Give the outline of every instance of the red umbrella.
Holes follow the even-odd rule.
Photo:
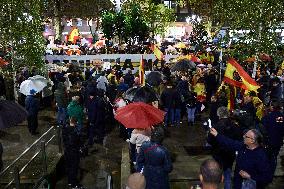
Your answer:
[[[259,55],[259,59],[261,59],[263,61],[269,61],[267,62],[272,61],[272,58],[267,54],[263,53]]]
[[[158,109],[153,106],[147,104],[142,102],[134,102],[117,110],[115,118],[117,120],[121,123],[127,128],[148,128],[157,124],[163,122],[164,118],[165,112]]]
[[[8,65],[9,63],[1,57],[0,58],[0,67]]]
[[[197,63],[202,63],[202,62],[199,58],[195,56],[191,56],[191,59],[190,60]]]

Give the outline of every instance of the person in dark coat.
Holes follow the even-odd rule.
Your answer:
[[[77,131],[76,132],[77,126],[77,121],[75,117],[71,117],[70,120],[70,124],[63,128],[62,133],[64,149],[64,154],[66,169],[66,171],[68,179],[68,184],[73,188],[77,187],[79,184],[77,177],[79,168],[80,158],[80,138]]]
[[[173,124],[172,115],[174,115],[174,104],[173,100],[174,96],[174,92],[175,92],[171,83],[169,82],[167,82],[166,85],[166,87],[161,94],[160,99],[160,104],[162,108],[166,113],[164,122],[166,126]]]
[[[135,77],[134,76],[132,73],[132,71],[130,68],[126,74],[125,73],[124,79],[124,83],[128,85],[130,89],[132,86],[133,86]]]
[[[187,99],[186,100],[186,108],[187,112],[188,124],[189,126],[194,125],[195,121],[195,114],[197,101],[196,98],[196,93],[190,92]]]
[[[137,157],[137,165],[138,167],[137,172],[140,172],[143,168],[143,173],[146,179],[146,189],[168,189],[170,188],[168,175],[172,170],[173,169],[172,164],[168,150],[162,145],[162,143],[164,136],[164,132],[162,128],[160,127],[155,127],[155,128],[152,132],[151,137],[151,141],[145,142],[141,145],[140,151]]]
[[[127,85],[124,81],[124,78],[122,77],[121,76],[119,84],[117,85],[117,89],[118,93],[123,93],[127,91],[129,87],[128,84]]]
[[[281,110],[280,104],[277,102],[272,102],[271,105],[271,112],[267,115],[263,117],[262,122],[263,126],[264,126],[267,138],[267,144],[269,148],[270,157],[272,173],[273,175],[275,171],[277,164],[277,157],[279,153],[280,149],[283,144],[284,130],[284,116],[282,112],[281,114],[280,108]]]
[[[244,97],[244,102],[241,106],[240,108],[242,113],[241,112],[239,116],[239,120],[238,120],[242,129],[243,130],[253,128],[255,128],[256,114],[256,109],[253,104],[252,100],[252,96],[250,94],[246,94]]]
[[[27,96],[25,100],[25,107],[28,113],[27,122],[28,120],[28,126],[29,132],[33,135],[40,134],[35,130],[37,130],[38,124],[38,114],[40,106],[40,102],[35,96],[36,92],[33,88],[30,92],[30,95]]]
[[[3,162],[2,158],[3,152],[3,147],[0,141],[0,173],[2,171],[3,167]]]
[[[54,93],[55,102],[57,107],[57,122],[60,126],[61,125],[65,126],[66,120],[67,111],[68,99],[65,84],[61,82],[59,82],[57,86],[57,88]]]
[[[166,89],[162,92],[160,99],[160,101],[161,105],[166,112],[165,117],[165,125],[172,125],[177,124],[175,125],[179,126],[181,117],[181,112],[182,102],[181,97],[177,90],[175,88],[171,83],[167,83]]]
[[[213,158],[222,166],[224,173],[224,189],[231,189],[231,174],[233,163],[235,159],[235,152],[233,152],[225,148],[219,144],[216,140],[216,138],[211,135],[208,136],[208,141],[212,146]],[[218,107],[217,114],[220,120],[216,123],[218,124],[213,125],[219,134],[221,134],[231,139],[240,141],[242,138],[242,133],[240,129],[230,120],[229,116],[229,112],[227,108],[223,106],[219,108]]]
[[[255,129],[252,129],[248,131],[243,135],[244,141],[242,142],[231,139],[223,135],[218,133],[215,128],[211,128],[210,131],[211,134],[216,137],[217,142],[225,148],[231,151],[236,153],[236,164],[234,174],[234,189],[242,189],[242,182],[248,179],[253,179],[256,183],[256,189],[263,189],[272,181],[273,177],[271,170],[269,161],[266,153],[264,148],[260,145],[262,140],[262,137],[259,131]]]
[[[107,88],[106,94],[109,99],[110,102],[113,103],[114,103],[115,100],[118,94],[117,85],[115,80],[115,76],[113,76],[110,78],[110,82]]]
[[[96,93],[92,92],[93,93],[90,93],[88,98],[87,100],[86,107],[88,116],[89,128],[88,126],[89,132],[89,136],[88,145],[93,145],[94,141],[95,129],[96,116],[96,112],[97,106],[96,108],[96,103],[95,99]]]
[[[218,122],[219,118],[217,114],[217,111],[220,106],[221,106],[217,98],[217,96],[213,95],[211,98],[211,100],[209,104],[209,111],[210,109],[209,117],[211,120],[213,125],[214,125]]]
[[[103,140],[105,135],[105,127],[106,107],[107,105],[104,99],[104,91],[102,90],[98,90],[97,95],[94,100],[96,105],[95,117],[94,118],[95,122],[94,122],[95,124],[97,139],[96,143],[103,144]]]
[[[216,92],[217,86],[218,84],[216,75],[214,70],[210,70],[208,74],[206,75],[205,76],[205,80],[206,94],[206,98],[209,103],[210,100],[212,95]]]

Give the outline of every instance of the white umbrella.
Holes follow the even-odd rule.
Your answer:
[[[37,93],[43,90],[43,88],[47,86],[48,80],[42,76],[37,75],[32,77],[31,77],[21,83],[20,88],[20,92],[25,95],[30,95],[32,90],[36,91],[36,93]]]
[[[204,64],[197,64],[197,67],[206,67],[206,65]]]

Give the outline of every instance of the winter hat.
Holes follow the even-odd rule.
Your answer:
[[[36,94],[36,91],[33,89],[30,90],[30,95],[32,95]]]

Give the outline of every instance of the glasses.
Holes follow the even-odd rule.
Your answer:
[[[253,140],[255,139],[246,135],[243,136],[244,140],[246,138]]]

